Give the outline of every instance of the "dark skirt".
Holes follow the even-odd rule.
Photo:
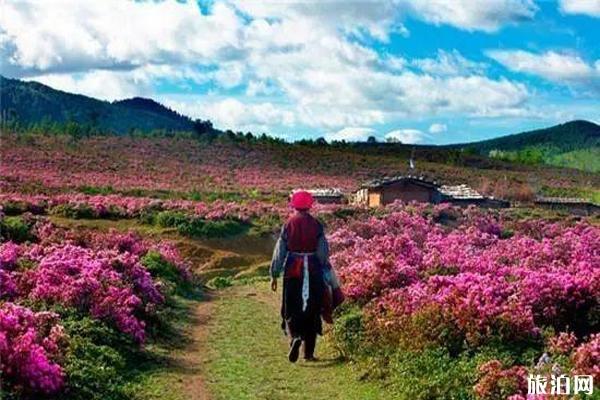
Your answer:
[[[303,257],[290,255],[287,260],[284,277],[282,305],[281,309],[282,323],[282,327],[291,337],[300,337],[305,338],[315,334],[322,334],[322,325],[321,316],[322,304],[325,287],[323,276],[322,269],[316,257],[309,256],[309,295],[306,310],[302,311],[303,305],[302,295],[303,273]]]

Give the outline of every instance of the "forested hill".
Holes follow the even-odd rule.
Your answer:
[[[135,129],[147,132],[156,130],[179,131],[191,131],[195,123],[188,117],[181,115],[150,99],[136,98],[110,103],[89,97],[60,91],[36,82],[27,82],[0,76],[0,110],[3,121],[17,122],[22,126],[27,126],[35,124],[65,124],[69,122],[75,122],[83,126],[89,126],[103,132],[112,132],[118,134],[127,133]]]
[[[468,148],[475,151],[479,154],[509,161],[515,161],[528,164],[537,164],[544,163],[559,166],[571,167],[600,173],[600,126],[589,121],[577,120],[547,128],[515,134],[478,142],[446,146],[448,148]]]
[[[473,143],[454,145],[450,147],[457,147],[468,146],[486,153],[492,150],[500,150],[509,151],[520,150],[527,147],[534,146],[544,146],[553,147],[562,152],[565,152],[587,148],[600,146],[600,126],[588,121],[580,120],[573,121],[547,128],[504,136],[497,138]]]

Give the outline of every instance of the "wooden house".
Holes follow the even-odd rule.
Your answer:
[[[422,177],[406,176],[395,176],[371,181],[364,184],[356,193],[355,200],[357,204],[375,207],[392,203],[398,200],[405,202],[415,201],[420,202],[439,203],[441,199],[437,183],[426,180]]]
[[[600,206],[596,204],[580,198],[571,198],[549,197],[539,197],[535,202],[536,206],[548,209],[568,212],[575,215],[588,216],[600,214]]]
[[[363,185],[356,193],[354,200],[356,204],[372,207],[386,205],[398,200],[405,202],[415,201],[436,204],[447,202],[460,206],[476,205],[481,207],[496,208],[511,207],[509,202],[484,196],[465,184],[459,185],[440,185],[436,182],[427,180],[422,177],[408,176],[398,176],[370,181]]]

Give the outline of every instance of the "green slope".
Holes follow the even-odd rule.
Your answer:
[[[473,143],[445,146],[449,148],[469,148],[480,154],[494,158],[526,164],[548,164],[557,166],[574,168],[594,172],[600,171],[600,126],[588,121],[577,120],[547,128],[521,133]]]
[[[600,146],[600,126],[588,121],[576,120],[562,124],[547,128],[504,136],[498,138],[472,143],[452,145],[446,147],[468,147],[476,149],[482,153],[486,153],[492,150],[514,151],[529,147],[544,147],[553,148],[560,153],[576,150]]]
[[[81,95],[73,94],[57,90],[36,82],[26,82],[14,79],[5,78],[0,76],[0,112],[3,122],[16,121],[22,126],[45,123],[56,123],[61,124],[72,122],[93,127],[105,132],[110,132],[122,134],[134,129],[145,131],[159,130],[178,131],[189,131],[193,129],[193,121],[189,118],[181,115],[149,99],[136,98],[112,103]]]

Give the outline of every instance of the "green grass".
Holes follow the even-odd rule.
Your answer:
[[[297,364],[290,364],[287,358],[288,342],[280,330],[278,308],[280,292],[276,294],[268,292],[267,283],[255,283],[247,286],[238,286],[225,290],[217,301],[209,333],[209,359],[206,371],[208,385],[216,400],[242,399],[325,399],[332,400],[373,399],[392,398],[379,386],[372,382],[361,381],[359,375],[350,364],[341,359],[327,339],[319,338],[316,354],[321,360],[315,363],[307,363],[299,360]]]
[[[170,312],[171,323],[169,328],[162,332],[161,336],[145,347],[144,357],[138,358],[126,378],[127,384],[124,391],[129,399],[142,400],[181,400],[186,399],[184,387],[184,380],[186,375],[196,373],[193,367],[178,362],[179,354],[186,351],[190,339],[186,331],[192,323],[191,318],[191,310],[195,305],[196,300],[187,300],[176,296]]]

